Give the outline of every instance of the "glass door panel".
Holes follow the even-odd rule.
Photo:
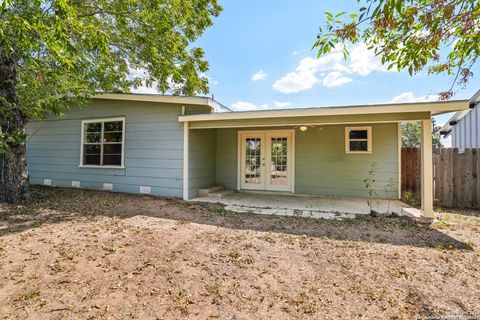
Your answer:
[[[270,140],[271,157],[270,168],[270,177],[269,177],[271,185],[288,185],[288,137],[272,137]]]
[[[253,184],[260,185],[262,182],[262,147],[262,138],[247,138],[244,140],[245,144],[245,166],[244,183],[249,184]]]

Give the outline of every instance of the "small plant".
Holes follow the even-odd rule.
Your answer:
[[[387,196],[388,197],[388,192],[389,193],[395,191],[395,186],[396,186],[393,178],[390,178],[385,186],[384,190]],[[387,213],[390,213],[390,200],[389,197],[387,200]]]
[[[403,195],[402,200],[406,203],[411,206],[416,207],[418,206],[418,202],[416,198],[415,197],[412,192],[406,191],[402,193],[404,194]]]
[[[376,180],[375,179],[376,173],[378,166],[376,161],[373,161],[370,165],[367,178],[364,179],[363,182],[367,191],[369,198],[367,202],[369,206],[370,210],[370,213],[372,213],[373,199],[377,194],[376,190],[375,189],[375,184]]]

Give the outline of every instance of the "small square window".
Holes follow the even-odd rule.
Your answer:
[[[372,138],[371,127],[345,127],[345,149],[346,153],[372,153]]]

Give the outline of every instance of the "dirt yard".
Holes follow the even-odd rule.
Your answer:
[[[261,216],[231,213],[216,205],[186,203],[177,199],[168,199],[89,191],[42,188],[33,189],[33,200],[28,205],[16,206],[0,204],[0,319],[339,319],[440,319],[447,316],[453,319],[476,319],[480,317],[480,212],[464,212],[440,213],[432,224],[391,217],[376,218],[366,217],[346,221],[314,220],[302,218]]]

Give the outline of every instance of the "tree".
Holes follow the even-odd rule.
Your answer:
[[[344,11],[337,14],[326,12],[326,25],[320,29],[314,47],[318,49],[318,56],[329,52],[333,48],[339,45],[343,45],[345,59],[349,53],[347,44],[363,42],[379,56],[389,69],[394,68],[401,70],[407,69],[411,75],[425,68],[432,74],[449,74],[452,78],[451,87],[440,93],[440,99],[446,100],[453,96],[455,85],[464,86],[473,75],[471,70],[480,55],[480,0],[365,0],[366,6],[360,6],[358,12],[347,15]]]
[[[92,96],[100,92],[128,92],[131,88],[142,85],[155,86],[158,91],[189,95],[208,92],[208,82],[204,73],[208,68],[208,63],[203,59],[204,53],[202,49],[189,46],[213,23],[213,17],[218,16],[221,10],[216,0],[192,0],[188,1],[164,0],[0,0],[0,154],[4,154],[3,181],[0,195],[4,201],[16,202],[29,198],[28,173],[26,163],[25,126],[29,118],[40,119],[52,114],[60,116],[72,106],[85,106]],[[132,77],[131,72],[139,69],[138,76]]]
[[[410,122],[402,124],[402,147],[415,148],[419,148],[421,144],[421,126],[419,122]],[[441,127],[436,125],[436,121],[432,118],[432,143],[434,148],[438,148],[442,147],[440,131]]]

